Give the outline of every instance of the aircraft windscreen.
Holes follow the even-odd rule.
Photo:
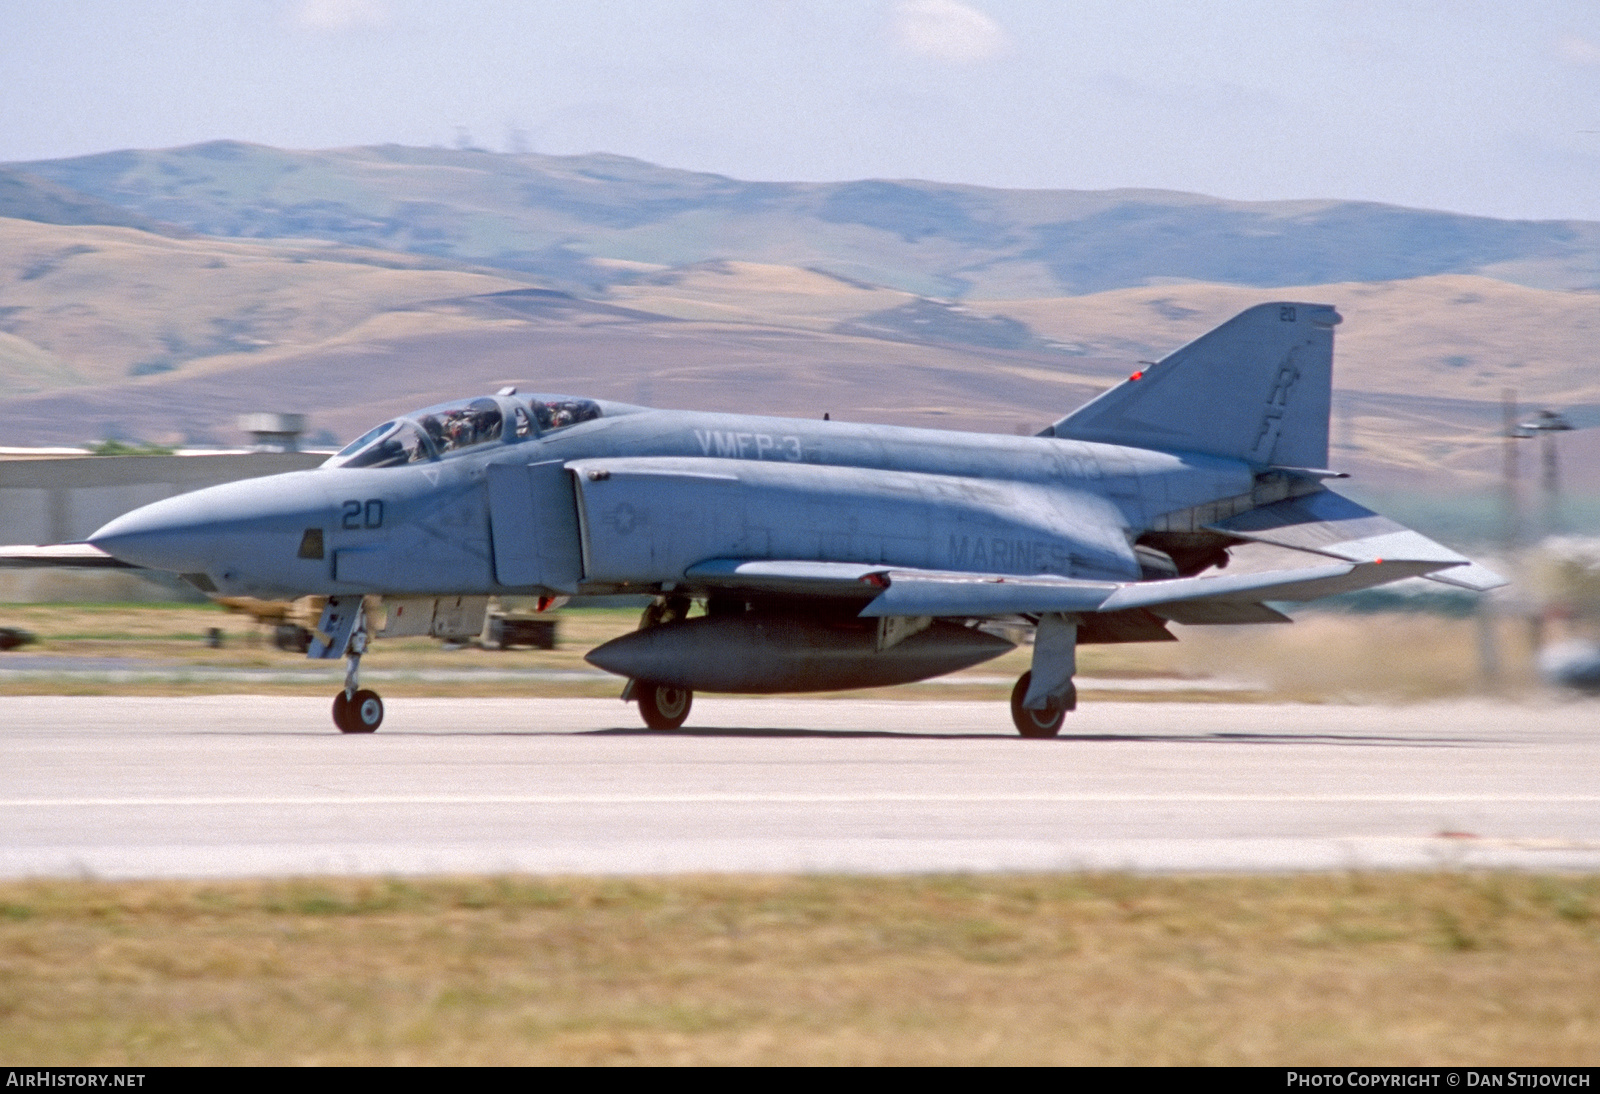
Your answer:
[[[382,424],[351,443],[324,464],[330,467],[363,467],[372,468],[398,465],[430,459],[434,454],[433,447],[416,423],[401,419]]]
[[[384,423],[352,442],[323,465],[329,467],[386,467],[428,460],[447,453],[500,439],[503,427],[503,417],[498,403],[489,397],[429,407],[410,417]]]

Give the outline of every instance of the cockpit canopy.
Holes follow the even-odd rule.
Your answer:
[[[603,416],[601,406],[593,400],[560,396],[502,396],[477,398],[436,405],[380,425],[348,444],[322,466],[327,467],[386,467],[439,459],[457,451],[497,442],[511,443],[543,435]]]
[[[547,432],[601,417],[602,413],[600,406],[592,400],[561,397],[536,397],[530,397],[529,402],[541,433]]]

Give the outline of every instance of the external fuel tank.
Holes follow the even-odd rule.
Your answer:
[[[947,622],[858,620],[829,621],[755,613],[719,616],[706,616],[644,629],[613,640],[588,653],[585,660],[607,671],[637,680],[707,692],[769,693],[817,691],[894,685],[930,678],[982,663],[1014,648],[1010,642],[979,630]]]

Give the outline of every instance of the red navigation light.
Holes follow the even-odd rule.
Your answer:
[[[1131,382],[1140,380],[1144,374],[1143,370],[1134,372],[1130,375],[1129,380]]]

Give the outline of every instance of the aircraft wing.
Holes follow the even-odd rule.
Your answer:
[[[685,575],[695,585],[757,594],[860,600],[864,617],[921,616],[974,618],[1066,612],[1139,621],[1146,631],[1170,621],[1188,624],[1256,623],[1285,621],[1266,601],[1304,601],[1419,576],[1479,592],[1506,584],[1502,578],[1458,553],[1335,492],[1324,490],[1266,505],[1208,525],[1206,529],[1246,545],[1234,549],[1234,568],[1190,577],[1130,582],[1076,579],[1045,574],[1028,575],[931,570],[866,563],[718,558],[689,567]]]
[[[950,575],[888,570],[888,587],[863,610],[863,616],[1040,614],[1049,612],[1110,613],[1142,608],[1165,619],[1186,623],[1276,622],[1284,617],[1261,604],[1264,600],[1298,601],[1367,588],[1436,569],[1435,563],[1329,562],[1318,565],[1235,575],[1226,574],[1152,581],[1113,583],[1005,575]]]
[[[119,560],[87,542],[40,546],[18,545],[0,547],[0,568],[64,568],[87,569],[135,569],[140,568]]]
[[[1224,574],[1141,582],[1088,581],[1044,575],[1029,576],[923,570],[869,564],[718,559],[689,568],[689,579],[721,587],[799,595],[858,598],[865,602],[860,615],[866,618],[900,616],[975,617],[1056,613],[1107,614],[1140,610],[1165,620],[1191,624],[1277,622],[1286,618],[1261,601],[1299,601],[1372,587],[1458,564],[1433,560],[1357,561],[1330,559],[1313,565],[1230,575]]]

